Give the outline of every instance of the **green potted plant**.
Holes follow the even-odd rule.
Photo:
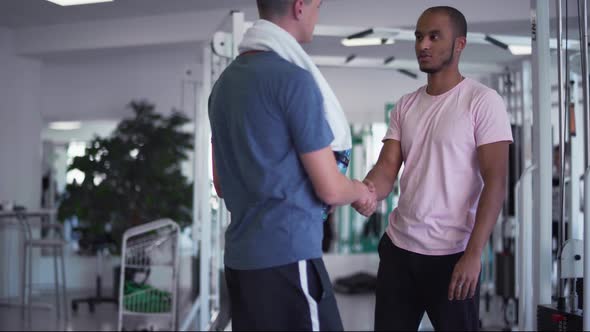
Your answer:
[[[80,220],[85,230],[82,235],[92,238],[103,236],[108,229],[118,253],[121,247],[122,234],[130,227],[162,218],[170,218],[183,227],[192,224],[192,184],[181,171],[181,163],[186,160],[193,146],[193,136],[181,128],[190,121],[182,112],[174,111],[167,116],[155,112],[154,105],[144,101],[133,101],[128,105],[133,111],[134,116],[122,120],[112,134],[106,138],[95,137],[86,148],[85,155],[74,159],[68,170],[76,169],[84,173],[85,177],[81,183],[75,182],[67,185],[58,210],[58,219],[62,221],[74,216]]]

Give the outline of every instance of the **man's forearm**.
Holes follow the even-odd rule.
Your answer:
[[[485,185],[480,198],[476,216],[475,224],[469,241],[465,253],[474,255],[481,256],[484,248],[497,221],[505,196],[505,185],[498,181],[493,181],[490,185]]]
[[[383,171],[378,164],[366,175],[365,180],[371,181],[375,187],[375,191],[378,201],[385,199],[391,192],[394,184],[397,177],[398,171],[393,174],[389,175],[388,172]]]

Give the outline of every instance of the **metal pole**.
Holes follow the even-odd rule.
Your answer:
[[[560,164],[559,181],[559,211],[558,236],[557,240],[558,256],[558,262],[560,261],[561,251],[564,241],[564,228],[563,224],[565,219],[564,215],[565,211],[564,205],[565,201],[564,196],[565,192],[564,188],[565,184],[565,153],[564,149],[565,143],[564,136],[565,132],[564,128],[563,109],[564,98],[563,93],[563,52],[562,43],[563,39],[562,32],[562,0],[557,0],[556,5],[556,9],[558,22],[557,25],[557,59],[558,65],[557,69],[558,73],[558,97],[559,141]],[[557,264],[557,286],[558,308],[562,310],[565,309],[565,301],[561,268],[561,264]]]
[[[518,326],[520,331],[532,331],[534,328],[534,319],[536,310],[533,306],[533,291],[530,281],[533,277],[531,256],[532,246],[532,231],[533,227],[532,212],[532,175],[536,166],[532,165],[523,171],[522,175],[515,187],[515,192],[517,200],[515,214],[519,221],[519,233],[517,247],[521,259],[517,267],[520,285],[518,293],[519,299],[519,316]]]
[[[582,19],[580,30],[580,43],[582,75],[583,93],[584,134],[585,154],[584,163],[585,167],[590,167],[590,125],[588,110],[590,97],[588,87],[588,49],[587,47],[588,43],[587,20],[587,0],[582,0],[582,8],[581,9],[582,15],[580,15],[580,7],[578,13],[578,19]],[[578,0],[578,4],[580,4],[580,0]]]
[[[193,150],[193,196],[192,237],[194,245],[193,248],[193,255],[199,255],[199,249],[198,245],[200,242],[199,205],[199,201],[200,197],[198,177],[201,173],[199,168],[201,164],[199,161],[199,157],[201,154],[201,148],[199,142],[199,135],[198,126],[200,107],[200,103],[203,97],[203,87],[199,85],[196,87],[195,100],[195,106],[193,114],[193,139],[194,143]]]
[[[551,279],[552,263],[551,232],[552,222],[551,218],[552,212],[552,149],[551,136],[546,134],[551,132],[551,101],[550,76],[547,68],[550,68],[549,25],[550,20],[548,0],[532,0],[532,58],[533,110],[534,114],[533,129],[533,149],[534,163],[537,167],[534,172],[533,182],[534,204],[534,220],[537,224],[533,228],[533,265],[534,270],[533,287],[533,302],[534,308],[541,304],[551,304]]]
[[[575,124],[575,136],[570,136],[570,150],[571,154],[570,173],[570,195],[571,199],[568,205],[568,222],[572,225],[570,235],[570,239],[583,239],[583,215],[581,209],[583,205],[583,196],[581,184],[586,167],[584,163],[584,126],[582,101],[581,74],[571,73],[571,100],[574,110],[571,118]],[[579,53],[576,56],[576,61],[582,58]]]
[[[590,186],[587,180],[590,176],[590,144],[589,139],[590,135],[589,126],[589,109],[588,105],[589,101],[588,78],[588,54],[587,7],[587,0],[582,0],[582,7],[581,9],[582,15],[580,15],[580,6],[578,6],[578,20],[583,19],[583,24],[580,30],[580,43],[583,91],[583,104],[584,126],[585,161],[584,163],[586,170],[584,176],[585,185],[584,186],[584,279],[584,287],[583,302],[584,306],[583,325],[583,330],[590,330],[590,316],[589,312],[590,300],[590,266],[590,214],[589,210],[590,204]],[[578,5],[581,3],[578,0]]]
[[[528,59],[522,62],[520,81],[521,87],[520,91],[522,103],[522,131],[521,154],[521,163],[523,166],[523,171],[518,184],[519,188],[515,188],[517,201],[516,205],[517,209],[515,214],[519,223],[518,245],[519,251],[517,257],[519,261],[517,266],[520,272],[518,324],[520,331],[531,331],[534,329],[535,311],[533,299],[533,291],[531,283],[533,276],[532,258],[533,252],[532,236],[533,232],[533,204],[532,181],[534,167],[531,160],[532,150],[531,146],[532,142],[531,134],[532,114],[532,107],[531,84],[532,82],[531,63]]]
[[[529,59],[522,62],[521,75],[521,88],[523,117],[523,121],[521,149],[522,159],[521,163],[523,170],[532,165],[532,134],[531,130],[532,124],[532,113],[533,115],[532,106],[532,82],[531,63]]]
[[[208,208],[209,196],[203,194],[209,191],[204,191],[205,186],[209,185],[209,179],[207,175],[207,168],[202,165],[197,168],[200,172],[195,174],[195,181],[199,185],[195,188],[197,193],[201,195],[196,210],[199,214],[200,236],[200,282],[199,292],[200,302],[199,330],[203,331],[208,329],[208,325],[210,321],[210,291],[211,227],[210,218],[205,218],[210,214],[203,210],[205,206]],[[201,131],[206,130],[208,136],[209,123],[203,124],[202,122],[207,120],[207,99],[212,87],[212,54],[210,46],[206,45],[203,51],[203,85],[199,116],[195,123],[195,127],[199,128],[196,132],[199,138],[199,142],[203,154],[194,158],[198,159],[208,161],[207,155],[209,143],[208,139],[203,143],[204,133]],[[207,149],[203,144],[206,144]]]

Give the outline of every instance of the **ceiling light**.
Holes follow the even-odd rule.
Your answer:
[[[56,121],[58,122],[53,122],[49,123],[49,128],[55,130],[73,130],[80,129],[81,127],[81,122],[75,121]]]
[[[530,55],[532,52],[532,46],[528,45],[509,45],[509,51],[514,55]]]
[[[418,75],[408,70],[404,69],[397,69],[397,71],[411,78],[416,79],[418,78]]]
[[[365,30],[362,31],[348,36],[347,39],[352,39],[363,38],[368,36],[374,33],[374,29],[372,28]]]
[[[385,59],[384,60],[384,65],[388,65],[389,64],[395,60],[395,57],[393,56],[391,56]]]
[[[348,56],[347,57],[345,60],[346,65],[348,63],[349,63],[357,57],[356,54],[352,54]]]
[[[358,38],[350,39],[346,38],[341,41],[342,45],[349,47],[360,46],[366,46],[387,45],[394,44],[394,39],[388,38]]]
[[[484,39],[491,44],[503,49],[510,51],[513,55],[530,55],[532,52],[532,46],[530,45],[510,45],[492,37],[488,35],[486,35]]]
[[[113,0],[46,0],[48,1],[56,4],[62,6],[82,5],[87,4],[110,2],[115,1]]]
[[[508,49],[508,45],[506,43],[502,42],[497,39],[494,38],[489,35],[485,35],[484,39],[491,44],[503,49],[507,50]]]

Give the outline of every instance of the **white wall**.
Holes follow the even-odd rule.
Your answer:
[[[330,84],[341,103],[350,123],[368,123],[381,122],[385,121],[385,104],[388,102],[396,102],[402,96],[413,91],[426,83],[426,79],[421,75],[416,79],[411,78],[392,70],[345,68],[324,67],[320,69]]]
[[[77,58],[70,62],[46,62],[42,71],[42,114],[46,120],[80,120],[119,119],[124,115],[128,114],[123,107],[133,98],[148,98],[157,104],[157,111],[168,112],[174,107],[181,108],[182,78],[186,67],[191,66],[197,71],[193,76],[200,78],[200,66],[193,63],[199,48],[191,49],[185,46],[162,50],[152,49],[142,53],[134,51],[127,55],[113,55],[85,60]],[[362,69],[321,67],[322,71],[338,96],[351,122],[370,122],[383,121],[385,102],[396,102],[403,94],[410,92],[426,83],[423,74],[416,80],[403,75],[394,70]],[[185,86],[185,106],[190,92]],[[187,115],[192,117],[190,110]]]
[[[64,59],[55,59],[45,63],[42,72],[42,114],[48,120],[84,120],[119,119],[130,112],[124,108],[133,99],[146,99],[157,104],[155,109],[166,114],[173,108],[181,108],[182,82],[186,68],[192,68],[195,76],[200,77],[199,67],[196,63],[200,48],[196,45],[174,47],[133,49],[125,52],[103,52],[103,56],[70,56]]]
[[[13,45],[13,35],[12,31],[0,28],[0,99],[0,200],[10,200],[29,209],[37,209],[40,204],[41,170],[41,145],[40,132],[41,128],[40,99],[40,62],[15,56]],[[5,254],[0,255],[0,296],[15,295],[19,285],[19,274],[16,268],[19,263],[19,255],[5,255],[9,252],[18,252],[19,238],[13,229],[0,230],[0,251]]]
[[[40,62],[14,56],[12,45],[12,31],[0,29],[0,71],[2,78],[0,82],[0,142],[0,200],[5,199],[15,200],[19,204],[32,208],[38,207],[40,202],[40,167],[41,153],[40,134],[41,122],[39,93],[40,89]]]

